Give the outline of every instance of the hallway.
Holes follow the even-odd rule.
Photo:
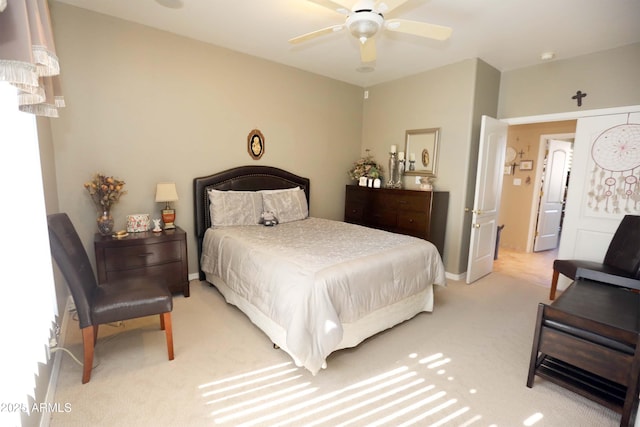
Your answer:
[[[499,247],[498,259],[494,261],[494,271],[521,278],[537,285],[550,288],[553,268],[553,262],[557,257],[558,249],[531,253],[518,252],[505,248]]]

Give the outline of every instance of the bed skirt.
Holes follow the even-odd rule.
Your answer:
[[[343,330],[343,338],[333,351],[354,347],[366,339],[376,334],[412,318],[422,312],[433,312],[434,300],[433,284],[415,295],[370,313],[353,323],[342,324]],[[286,347],[286,330],[267,317],[253,305],[230,289],[220,277],[207,273],[206,280],[215,286],[223,296],[227,303],[237,306],[240,310],[248,316],[251,321],[269,337],[272,342],[290,355],[297,366],[303,366],[302,362]],[[321,368],[326,368],[326,359]]]

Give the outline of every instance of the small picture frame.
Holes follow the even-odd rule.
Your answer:
[[[528,171],[533,170],[533,160],[522,160],[519,165],[519,169],[522,171]]]
[[[265,149],[265,139],[262,133],[257,129],[253,129],[249,134],[247,138],[247,149],[250,156],[255,160],[260,159],[264,153]]]

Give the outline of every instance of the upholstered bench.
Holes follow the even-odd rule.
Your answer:
[[[552,305],[539,304],[527,382],[527,387],[532,387],[535,375],[560,385],[572,391],[597,402],[621,414],[621,426],[633,425],[638,406],[640,363],[639,339],[640,329],[640,281],[584,270],[580,270],[575,280]]]

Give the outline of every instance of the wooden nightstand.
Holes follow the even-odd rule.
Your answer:
[[[189,297],[188,265],[186,239],[186,232],[177,226],[174,230],[166,230],[160,233],[147,232],[131,233],[126,237],[118,239],[96,233],[94,243],[98,281],[101,284],[114,279],[147,275],[158,275],[165,278],[171,292],[183,292],[185,297]]]

